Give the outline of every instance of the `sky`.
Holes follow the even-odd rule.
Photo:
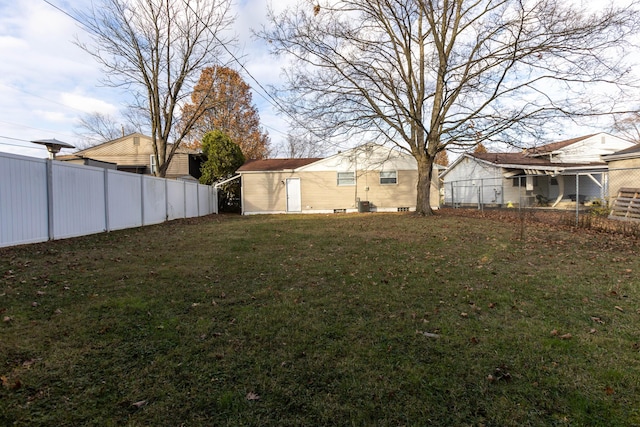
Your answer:
[[[96,61],[73,43],[74,38],[87,39],[86,32],[73,20],[48,2],[67,12],[92,4],[90,0],[0,0],[0,151],[43,158],[48,156],[46,149],[29,141],[54,138],[81,147],[84,141],[76,134],[79,117],[97,111],[116,117],[127,104],[127,95],[120,89],[102,86],[100,82],[103,73]],[[282,61],[270,54],[265,43],[252,37],[252,30],[259,30],[266,21],[267,4],[271,3],[278,10],[298,0],[235,0],[234,11],[236,18],[233,30],[237,37],[237,44],[232,49],[236,56],[241,58],[250,76],[234,64],[249,85],[254,88],[253,101],[258,108],[262,125],[271,138],[274,149],[285,141],[289,126],[286,120],[268,100],[254,78],[264,87],[278,84],[281,77]],[[601,130],[566,127],[567,135],[559,135],[559,139],[570,138]],[[63,150],[63,155],[75,150]]]
[[[41,158],[48,157],[46,149],[29,141],[54,138],[79,147],[83,140],[76,135],[78,119],[85,114],[97,111],[115,116],[126,106],[127,96],[121,89],[101,85],[102,71],[96,61],[73,43],[74,38],[87,39],[86,33],[75,21],[43,0],[0,0],[0,151]],[[267,0],[236,0],[234,7],[235,16],[234,31],[237,37],[237,45],[231,49],[243,62],[250,74],[264,87],[278,82],[281,68],[277,58],[270,55],[264,43],[251,37],[251,29],[259,29],[266,20]],[[289,129],[286,121],[265,98],[263,93],[249,76],[243,73],[244,80],[254,89],[253,102],[258,107],[262,125],[269,134],[274,147],[283,142]],[[92,0],[47,0],[67,13],[90,4]],[[295,0],[276,0],[277,7],[281,8]],[[64,154],[75,150],[62,150]]]

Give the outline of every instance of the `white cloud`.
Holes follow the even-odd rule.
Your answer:
[[[54,137],[77,146],[78,138],[74,133],[74,125],[82,114],[94,111],[115,115],[127,104],[128,95],[118,89],[100,86],[102,71],[94,59],[73,43],[76,37],[87,38],[87,34],[75,21],[42,0],[0,0],[0,98],[0,151],[16,152],[16,145],[30,146],[29,140]],[[249,72],[265,87],[278,84],[281,74],[281,59],[271,56],[266,45],[252,36],[252,30],[259,30],[266,22],[267,0],[238,0],[234,6],[235,20],[234,29],[238,36],[236,55],[242,59]],[[274,146],[284,140],[288,127],[287,121],[275,111],[256,82],[243,72],[244,79],[254,90],[253,101],[259,109],[262,124],[269,133]],[[92,0],[53,0],[52,3],[70,12],[90,6]],[[298,0],[277,0],[273,6],[278,11]],[[23,151],[27,155],[39,153],[38,157],[46,157],[46,153],[30,148]],[[14,141],[19,138],[27,142]]]
[[[100,112],[112,116],[118,115],[119,107],[101,99],[76,93],[62,93],[60,97],[62,103],[74,109],[85,113]]]

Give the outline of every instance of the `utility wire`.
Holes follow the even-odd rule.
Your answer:
[[[285,114],[295,122],[298,124],[299,120],[284,108],[278,100],[272,96],[269,92],[251,73],[244,65],[219,38],[215,32],[205,24],[201,17],[197,14],[191,5],[187,0],[184,0],[185,5],[192,11],[200,23],[206,26],[207,29],[210,33],[230,56],[255,83],[260,89],[264,93],[256,92],[265,100],[279,111]],[[88,28],[86,24],[60,7],[47,0],[42,0],[47,4],[64,14],[78,23],[90,32],[92,32],[90,28]],[[268,126],[262,125],[269,128],[284,135],[287,134],[283,131]]]
[[[288,116],[297,123],[298,121],[296,117],[295,117],[284,108],[277,99],[272,96],[266,89],[249,71],[244,65],[230,50],[225,43],[222,42],[214,31],[209,27],[206,24],[196,12],[188,1],[189,0],[183,0],[185,5],[192,11],[200,23],[205,26],[210,33],[230,56],[258,86],[268,98],[266,98],[261,94],[262,97],[274,107]]]

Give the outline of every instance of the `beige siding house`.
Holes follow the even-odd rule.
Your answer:
[[[242,214],[291,213],[333,213],[367,211],[382,212],[413,211],[416,203],[417,167],[414,157],[376,144],[367,144],[323,159],[277,159],[251,160],[245,163],[237,172],[241,175],[242,189]],[[438,207],[437,171],[434,171],[431,192],[431,198],[434,209]]]
[[[466,153],[461,156],[442,174],[445,204],[452,206],[531,206],[537,203],[558,207],[578,201],[582,203],[606,198],[607,178],[608,167],[604,160],[607,155],[629,148],[633,143],[606,133],[598,133],[561,141],[514,153]]]
[[[603,156],[603,160],[607,162],[609,173],[609,195],[610,199],[617,197],[620,188],[640,188],[640,143],[627,149],[609,155]]]
[[[155,174],[155,163],[152,138],[139,133],[135,133],[76,152],[71,155],[57,157],[58,160],[86,163],[88,159],[115,164],[118,170],[142,174]],[[201,154],[194,150],[179,147],[173,158],[166,174],[166,178],[192,177],[196,179],[200,177],[200,158]]]

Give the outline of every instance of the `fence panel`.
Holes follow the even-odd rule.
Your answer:
[[[213,213],[217,213],[213,211],[212,197],[215,193],[215,189],[211,186],[197,185],[198,197],[198,204],[199,210],[198,215],[201,216],[207,215]]]
[[[72,237],[163,222],[167,220],[205,215],[217,212],[216,190],[212,187],[188,182],[168,180],[87,166],[34,158],[0,152],[0,247]]]
[[[49,237],[48,228],[47,175],[47,160],[18,156],[3,153],[0,157],[0,247],[46,241]]]
[[[107,170],[108,187],[108,230],[116,230],[142,226],[142,195],[141,176],[139,175],[111,170]]]
[[[52,183],[53,213],[53,239],[73,237],[106,231],[105,196],[104,198],[105,180],[104,169],[52,161]]]
[[[186,218],[185,193],[185,181],[167,181],[167,219],[170,220],[182,218]]]
[[[187,182],[185,182],[185,192],[186,208],[185,217],[189,218],[198,216],[199,211],[198,204],[198,184]]]
[[[143,225],[157,224],[166,221],[167,217],[166,208],[167,203],[166,198],[166,180],[150,176],[146,176],[142,175],[143,183]]]

